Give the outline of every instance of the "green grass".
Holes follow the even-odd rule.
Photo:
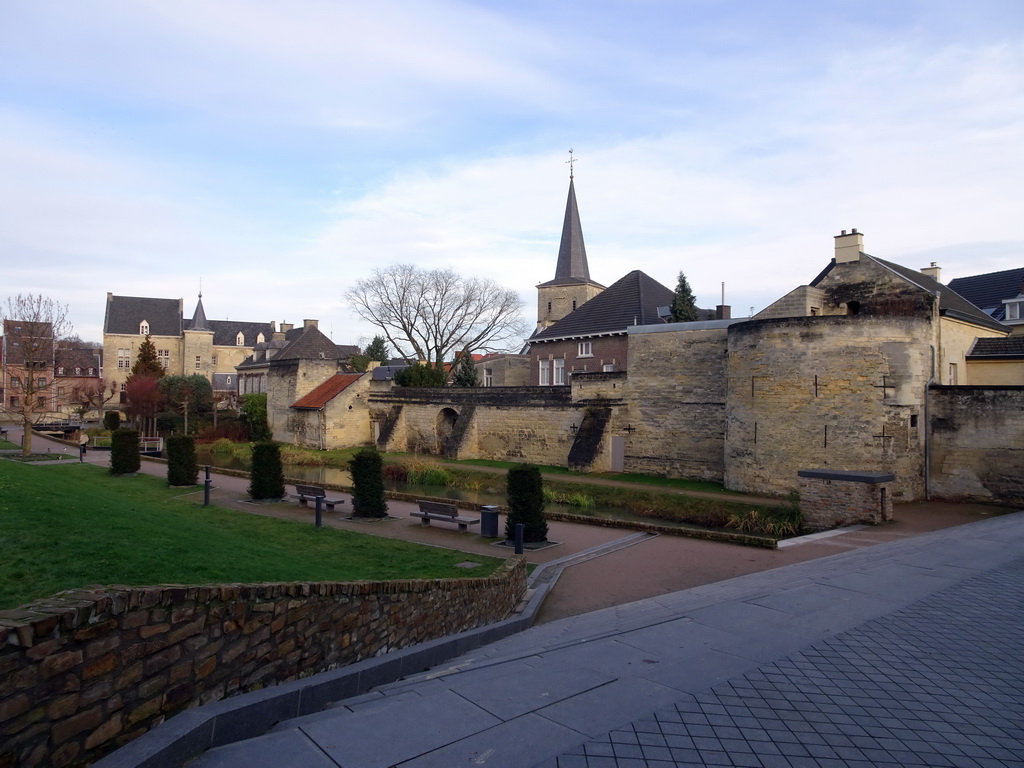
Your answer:
[[[0,440],[0,450],[16,450],[22,447],[6,440]]]
[[[228,509],[200,506],[196,494],[183,499],[181,489],[170,489],[162,479],[148,476],[113,477],[98,467],[73,463],[63,466],[29,466],[0,459],[0,609],[7,609],[68,589],[95,584],[150,585],[168,583],[192,584],[209,583],[472,577],[491,574],[502,560],[363,534],[259,516]],[[455,565],[468,559],[484,565],[468,571]]]

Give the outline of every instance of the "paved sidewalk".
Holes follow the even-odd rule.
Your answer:
[[[1024,514],[1018,513],[648,599],[535,627],[419,675],[339,703],[322,712],[279,724],[265,736],[208,751],[190,764],[194,768],[340,768],[417,768],[461,766],[567,768],[716,765],[761,766],[1024,766]]]

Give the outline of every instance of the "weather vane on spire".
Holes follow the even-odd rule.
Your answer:
[[[571,147],[569,150],[569,160],[564,161],[570,165],[570,180],[573,180],[574,177],[573,172],[573,167],[575,161],[573,157],[573,150]]]

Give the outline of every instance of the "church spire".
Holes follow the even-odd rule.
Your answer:
[[[570,183],[564,218],[559,251],[556,268],[555,280],[571,279],[590,280],[589,270],[574,186],[572,167],[573,160],[570,149]]]

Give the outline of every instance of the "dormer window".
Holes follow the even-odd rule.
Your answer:
[[[144,320],[140,322],[139,330],[139,334],[145,336],[150,335],[150,326],[148,321]]]
[[[1021,301],[1008,301],[1005,305],[1005,319],[1008,321],[1017,321],[1021,320]]]
[[[244,346],[245,342],[244,335],[242,332],[238,332],[236,339],[236,346]]]
[[[264,343],[265,341],[265,337],[263,333],[262,332],[258,334],[256,339],[257,343]]]

